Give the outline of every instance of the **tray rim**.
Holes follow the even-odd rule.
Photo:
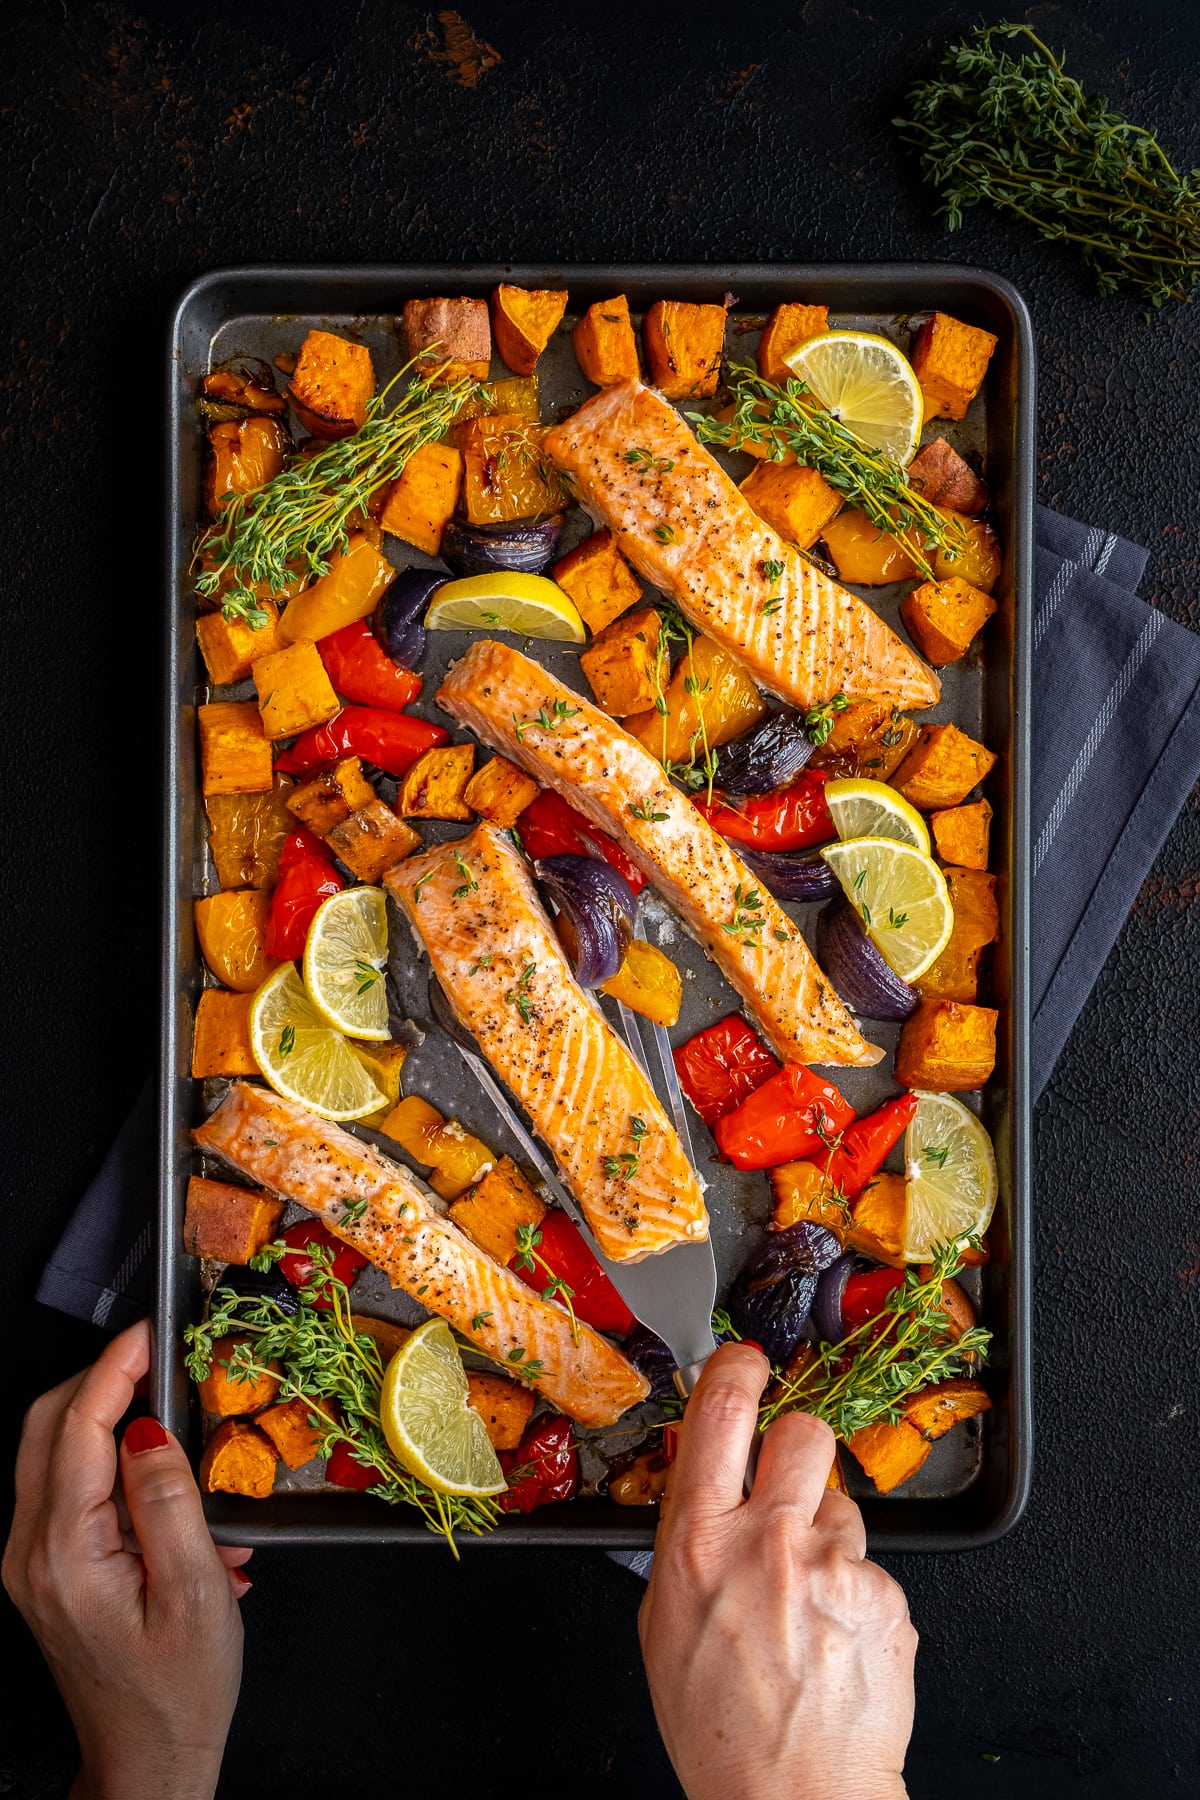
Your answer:
[[[771,284],[779,290],[834,283],[988,289],[1010,315],[1017,374],[1013,408],[1012,527],[1008,548],[1015,596],[1010,670],[1011,860],[1007,874],[1011,948],[1008,991],[1011,1196],[1008,1347],[1009,1479],[1004,1504],[980,1523],[939,1529],[918,1516],[957,1503],[971,1493],[940,1500],[887,1503],[888,1529],[867,1528],[870,1554],[954,1552],[991,1545],[1018,1525],[1027,1507],[1032,1484],[1031,1099],[1029,1091],[1029,769],[1036,403],[1036,359],[1031,315],[1019,290],[1000,273],[952,262],[712,262],[694,263],[397,263],[225,265],[205,271],[187,284],[171,307],[166,346],[167,449],[165,558],[166,624],[163,637],[163,755],[164,783],[155,1314],[152,1389],[156,1414],[183,1438],[192,1419],[177,1358],[159,1351],[177,1340],[180,1325],[175,1292],[179,1117],[178,940],[181,789],[180,708],[175,686],[185,622],[177,593],[182,414],[178,376],[184,326],[196,307],[229,285],[280,287],[290,296],[306,286],[394,285],[397,297],[431,286],[489,288],[504,279],[530,285],[596,281],[619,283]],[[216,1541],[247,1544],[394,1543],[437,1546],[426,1529],[359,1497],[289,1496],[289,1510],[303,1515],[319,1504],[318,1519],[255,1520],[256,1503],[205,1495],[206,1514]],[[652,1549],[657,1518],[611,1518],[616,1509],[602,1501],[581,1501],[565,1512],[511,1516],[479,1543],[528,1547]],[[382,306],[341,308],[350,313],[388,312]],[[290,304],[278,310],[288,316],[306,311]]]

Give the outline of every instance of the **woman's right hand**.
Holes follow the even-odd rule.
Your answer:
[[[769,1364],[750,1345],[728,1345],[712,1356],[686,1408],[639,1627],[654,1708],[668,1753],[690,1800],[899,1800],[906,1792],[901,1771],[913,1721],[915,1636],[901,1588],[865,1556],[865,1533],[858,1507],[845,1496],[825,1489],[835,1443],[827,1425],[806,1414],[784,1415],[764,1435],[752,1495],[743,1497],[743,1478]]]

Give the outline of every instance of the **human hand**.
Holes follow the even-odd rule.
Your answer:
[[[72,1792],[74,1800],[211,1800],[242,1674],[242,1629],[236,1601],[251,1585],[240,1569],[250,1551],[214,1547],[204,1520],[199,1492],[182,1446],[153,1419],[136,1419],[127,1428],[119,1454],[113,1432],[150,1364],[150,1326],[143,1320],[112,1341],[94,1365],[36,1400],[27,1416],[18,1454],[13,1525],[3,1560],[3,1583],[43,1650],[76,1727],[83,1765]]]
[[[676,1460],[669,1476],[651,1577],[638,1621],[653,1705],[669,1756],[690,1800],[896,1800],[905,1795],[902,1768],[914,1712],[913,1666],[917,1641],[900,1587],[865,1557],[865,1533],[859,1510],[846,1496],[825,1489],[835,1442],[827,1426],[808,1414],[785,1414],[763,1436],[752,1495],[743,1498],[743,1477],[769,1364],[749,1345],[728,1345],[711,1357],[686,1408]]]

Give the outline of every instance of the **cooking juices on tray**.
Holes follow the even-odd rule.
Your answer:
[[[995,341],[969,322],[916,332],[910,360],[888,339],[830,329],[821,305],[780,305],[761,331],[757,369],[722,361],[728,306],[662,300],[644,321],[645,376],[626,298],[595,303],[572,327],[580,371],[601,391],[549,429],[543,422],[537,363],[570,304],[567,293],[502,287],[486,302],[449,296],[405,305],[410,369],[379,394],[368,349],[322,329],[298,342],[283,394],[271,368],[242,359],[204,379],[210,523],[196,544],[199,646],[215,693],[198,708],[205,803],[220,891],[196,901],[198,936],[212,976],[197,1009],[192,1074],[234,1079],[194,1137],[198,1148],[253,1186],[197,1175],[188,1192],[185,1244],[224,1269],[188,1358],[212,1425],[201,1473],[210,1490],[270,1493],[277,1471],[325,1457],[327,1481],[416,1506],[437,1530],[488,1530],[499,1513],[569,1499],[580,1483],[572,1425],[624,1432],[611,1498],[624,1505],[657,1499],[673,1449],[662,1403],[623,1419],[670,1375],[569,1220],[546,1206],[522,1169],[402,1084],[408,1041],[392,1037],[383,983],[389,946],[378,886],[394,895],[433,969],[435,1027],[465,1034],[526,1109],[610,1260],[657,1256],[708,1231],[702,1186],[640,1065],[602,1015],[599,994],[673,1027],[683,985],[670,956],[634,930],[638,891],[650,884],[746,1007],[675,1047],[684,1092],[735,1168],[766,1171],[776,1200],[770,1235],[739,1276],[715,1327],[768,1343],[777,1371],[762,1418],[794,1404],[825,1415],[881,1493],[903,1486],[954,1422],[983,1413],[986,1341],[953,1271],[981,1257],[997,1184],[988,1135],[953,1094],[980,1090],[992,1071],[997,1011],[986,1004],[986,950],[999,934],[982,782],[995,758],[954,724],[914,721],[987,624],[1000,565],[984,477],[927,421],[964,416]],[[902,1020],[894,1098],[861,1120],[837,1086],[837,1067],[878,1061],[859,1019]],[[457,1333],[421,1339],[353,1309],[352,1284],[368,1260]],[[444,724],[413,717],[431,628],[474,633],[435,696]],[[903,578],[908,643],[847,588]],[[583,645],[578,681],[565,683],[538,663],[537,636]],[[428,1173],[428,1185],[333,1122],[358,1118]],[[300,1247],[278,1237],[282,1201],[307,1209]],[[754,458],[739,486],[706,445]],[[403,568],[406,545],[447,566]],[[492,339],[511,372],[492,378]],[[578,537],[581,504],[601,526]]]

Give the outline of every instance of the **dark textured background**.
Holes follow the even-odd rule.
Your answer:
[[[468,4],[469,23],[500,57],[473,85],[435,13],[382,0],[346,5],[210,0],[202,6],[9,0],[0,29],[4,328],[0,535],[5,851],[0,861],[7,1130],[4,1277],[12,1429],[28,1397],[91,1355],[96,1335],[32,1304],[35,1275],[142,1079],[155,1047],[159,582],[156,513],[163,448],[159,357],[168,303],[204,267],[246,261],[955,258],[1002,270],[1031,300],[1040,353],[1040,499],[1149,544],[1148,597],[1195,628],[1200,552],[1196,432],[1200,316],[1191,309],[1145,324],[1135,303],[1099,300],[1065,257],[982,212],[951,240],[898,152],[889,122],[907,83],[976,9],[913,2],[870,11],[829,0],[775,6]],[[1027,1521],[1002,1545],[967,1557],[897,1560],[922,1637],[910,1778],[913,1795],[1165,1797],[1200,1792],[1196,1499],[1200,1240],[1196,1065],[1200,798],[1194,793],[1143,892],[1036,1116],[1036,1485]],[[433,1547],[426,1554],[260,1552],[246,1606],[248,1697],[233,1731],[222,1796],[351,1797],[364,1789],[428,1796],[667,1795],[677,1792],[654,1734],[633,1631],[639,1584],[597,1554],[476,1556],[460,1571]],[[1200,14],[1192,4],[1091,3],[1025,13],[1093,85],[1153,124],[1184,166],[1200,160]],[[69,1728],[31,1641],[5,1608],[6,1691],[0,1726],[0,1794],[48,1795],[72,1756]]]

